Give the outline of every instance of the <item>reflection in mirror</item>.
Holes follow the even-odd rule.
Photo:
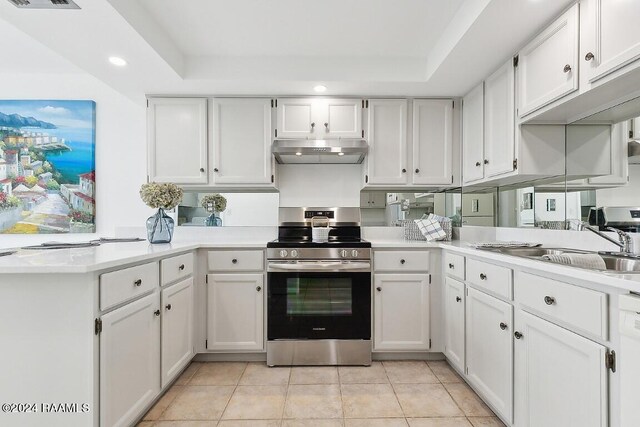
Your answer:
[[[398,226],[402,220],[419,219],[432,213],[438,215],[451,218],[454,226],[460,226],[461,210],[461,194],[459,189],[440,193],[387,193],[383,191],[364,191],[360,193],[360,202],[362,226]]]
[[[498,198],[498,193],[497,188],[474,188],[469,190],[465,189],[462,196],[462,224],[466,226],[495,226],[497,222],[495,214],[497,210]]]
[[[579,205],[574,212],[567,211],[568,228],[576,229],[579,221],[588,222],[592,225],[598,225],[602,229],[609,226],[631,232],[640,232],[640,142],[640,97],[619,105],[584,119],[567,127],[567,136],[583,133],[582,144],[576,144],[573,150],[567,150],[567,197],[574,193]],[[600,147],[600,154],[585,156],[580,147],[585,144],[593,148]],[[598,135],[592,131],[590,136],[584,136],[584,129],[595,129],[599,127],[603,130]],[[580,168],[589,173],[579,173]],[[570,169],[575,175],[569,174]]]
[[[177,208],[178,226],[278,226],[279,193],[211,193],[185,192],[182,201]],[[220,212],[220,206],[216,206],[216,202],[225,205],[224,210]],[[224,200],[217,197],[206,197],[219,194]]]

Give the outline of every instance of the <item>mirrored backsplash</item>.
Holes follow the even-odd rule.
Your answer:
[[[461,189],[437,193],[394,193],[382,191],[361,191],[360,196],[360,203],[362,222],[362,226],[399,226],[402,220],[419,219],[432,213],[438,215],[451,218],[454,226],[459,226],[461,222],[462,201]]]
[[[565,126],[565,175],[558,177],[551,177],[505,187],[491,187],[465,186],[462,190],[462,225],[554,229],[578,229],[581,222],[604,226],[602,208],[621,207],[617,212],[632,223],[635,215],[640,215],[640,117],[640,97]],[[640,226],[622,225],[624,221],[617,217],[619,227],[629,231],[640,231]]]
[[[176,209],[177,225],[186,227],[203,226],[276,226],[278,221],[279,193],[211,193],[185,192],[182,201]],[[225,210],[220,211],[220,206],[216,206],[215,201],[223,205]],[[207,198],[207,196],[219,195],[225,199],[214,197]]]

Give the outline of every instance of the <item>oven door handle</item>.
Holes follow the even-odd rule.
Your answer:
[[[268,272],[283,271],[309,271],[313,272],[332,271],[363,271],[367,272],[371,270],[371,264],[368,262],[350,262],[346,263],[338,262],[331,262],[321,263],[317,262],[277,263],[272,263],[274,262],[268,264]]]

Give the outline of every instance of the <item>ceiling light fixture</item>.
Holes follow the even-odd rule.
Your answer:
[[[315,92],[321,93],[326,91],[327,89],[327,87],[323,85],[317,85],[313,88]]]
[[[113,65],[120,67],[123,67],[127,65],[127,61],[119,57],[114,56],[110,56],[112,57],[109,57],[109,62]]]

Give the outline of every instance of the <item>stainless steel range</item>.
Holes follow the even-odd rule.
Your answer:
[[[267,334],[267,362],[268,366],[283,365],[371,365],[371,244],[361,239],[359,208],[279,208],[279,239],[267,244],[268,273]],[[328,227],[328,238],[314,241],[312,226],[318,224]]]

